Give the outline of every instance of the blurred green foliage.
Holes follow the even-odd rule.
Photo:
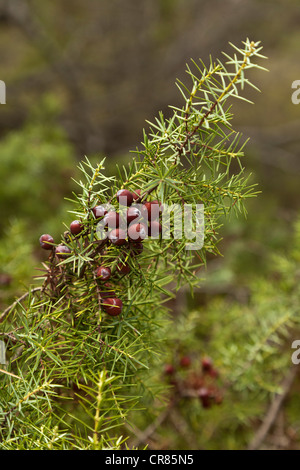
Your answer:
[[[7,224],[16,219],[26,221],[27,229],[33,234],[44,233],[45,230],[57,233],[61,229],[59,219],[61,211],[65,208],[63,198],[70,193],[72,186],[71,177],[74,173],[75,162],[72,147],[61,127],[56,124],[57,113],[59,112],[56,99],[51,96],[47,96],[33,108],[31,117],[22,128],[12,131],[2,139],[0,144],[1,162],[1,176],[3,183],[0,187],[0,196],[1,218],[0,230],[2,234]]]
[[[0,142],[1,167],[0,208],[1,217],[0,226],[0,300],[1,306],[10,301],[24,289],[28,289],[28,283],[34,283],[33,277],[39,274],[35,269],[43,259],[39,244],[39,238],[42,233],[50,233],[54,236],[60,236],[63,228],[62,221],[68,206],[64,198],[71,195],[73,185],[71,177],[76,173],[76,162],[71,144],[67,138],[63,128],[56,123],[59,106],[56,97],[48,95],[33,107],[31,115],[25,125],[8,133]]]

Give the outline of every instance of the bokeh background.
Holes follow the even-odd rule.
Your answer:
[[[291,242],[293,235],[293,224],[299,212],[300,136],[300,107],[291,102],[292,82],[300,78],[299,52],[300,40],[300,3],[296,0],[84,0],[43,0],[0,0],[0,79],[6,83],[6,103],[0,106],[0,307],[4,307],[14,296],[31,282],[35,267],[43,259],[37,241],[41,233],[60,234],[69,220],[67,199],[75,188],[72,178],[76,179],[78,162],[86,155],[95,162],[107,156],[107,172],[113,172],[114,164],[127,162],[142,139],[142,131],[161,109],[168,116],[170,104],[181,105],[181,98],[175,85],[176,78],[184,81],[186,64],[191,59],[201,59],[208,64],[210,55],[214,58],[222,58],[222,51],[230,51],[229,41],[239,46],[246,38],[263,43],[263,53],[269,58],[263,64],[269,72],[252,71],[251,78],[261,91],[247,90],[246,96],[254,101],[254,106],[240,100],[234,103],[234,127],[249,139],[244,163],[262,194],[248,202],[248,218],[233,219],[225,223],[220,250],[225,256],[208,261],[207,281],[199,290],[194,300],[186,299],[188,306],[208,305],[215,296],[228,297],[242,303],[247,299],[249,283],[258,275],[270,275],[268,261],[270,254],[284,252]],[[179,308],[183,308],[181,296]]]

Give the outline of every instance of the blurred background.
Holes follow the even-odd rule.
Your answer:
[[[234,127],[250,138],[244,163],[262,193],[248,203],[248,219],[233,219],[225,224],[220,249],[224,257],[209,261],[206,284],[200,288],[196,298],[197,305],[207,305],[214,296],[227,296],[242,303],[247,296],[247,286],[257,274],[268,273],[268,259],[270,254],[284,251],[291,242],[293,224],[299,211],[300,137],[300,107],[291,102],[292,82],[300,78],[299,54],[300,36],[300,3],[295,0],[97,0],[50,0],[0,0],[0,79],[6,83],[6,103],[0,106],[0,308],[32,281],[32,274],[41,256],[38,240],[41,233],[60,234],[64,229],[62,221],[67,222],[68,198],[74,189],[72,178],[77,176],[77,164],[86,155],[95,162],[106,156],[108,172],[113,171],[115,162],[124,163],[131,158],[130,151],[140,144],[143,128],[147,128],[146,120],[153,120],[161,109],[168,116],[170,104],[181,105],[181,98],[175,85],[176,77],[185,81],[185,68],[190,59],[201,59],[208,64],[210,56],[222,59],[221,51],[230,52],[229,41],[239,46],[246,38],[263,43],[263,53],[269,58],[263,64],[270,72],[253,71],[251,78],[262,93],[249,89],[245,95],[256,103],[234,102]]]

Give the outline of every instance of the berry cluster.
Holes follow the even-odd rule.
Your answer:
[[[223,399],[222,394],[217,382],[219,375],[218,371],[214,368],[212,359],[208,357],[204,357],[201,362],[201,367],[194,370],[190,370],[187,376],[181,377],[180,374],[180,369],[189,369],[192,363],[189,356],[182,356],[177,365],[169,364],[165,364],[164,369],[164,374],[168,379],[169,383],[174,386],[173,391],[177,397],[184,398],[199,398],[203,408],[209,408],[214,404],[221,404]]]
[[[97,292],[100,299],[101,309],[112,316],[117,316],[122,312],[123,304],[122,300],[116,296],[113,285],[106,281],[116,280],[116,276],[125,275],[131,273],[131,267],[127,260],[134,258],[143,252],[143,241],[149,237],[158,238],[162,231],[160,218],[163,208],[159,201],[146,199],[149,193],[142,194],[140,189],[132,192],[126,189],[120,189],[115,196],[115,200],[119,205],[118,210],[107,204],[95,205],[89,209],[87,221],[77,220],[72,221],[68,231],[64,233],[65,242],[56,245],[52,236],[48,234],[41,235],[39,240],[42,248],[46,250],[51,250],[51,261],[60,261],[66,259],[73,254],[72,245],[68,241],[75,241],[82,237],[87,237],[96,226],[97,243],[94,252],[90,255],[95,261],[92,267],[94,279],[97,283]],[[111,260],[107,254],[110,247],[116,247],[119,251],[117,256],[113,256]]]

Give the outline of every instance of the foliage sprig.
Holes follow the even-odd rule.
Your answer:
[[[225,54],[227,63],[211,61],[209,66],[193,61],[186,69],[192,85],[177,84],[183,99],[183,107],[171,107],[171,117],[165,118],[162,112],[143,134],[142,148],[134,150],[134,157],[128,165],[117,169],[114,177],[105,176],[105,159],[94,167],[87,158],[79,165],[82,177],[78,182],[81,193],[74,193],[72,215],[81,225],[80,232],[73,234],[68,223],[60,241],[50,245],[49,257],[43,264],[43,273],[36,279],[40,283],[3,312],[0,318],[3,328],[1,335],[6,344],[8,361],[5,373],[0,376],[0,422],[1,448],[79,448],[90,449],[119,448],[124,441],[116,433],[117,426],[125,422],[128,411],[139,406],[139,393],[152,393],[144,388],[141,371],[150,368],[164,340],[161,333],[170,320],[166,304],[184,284],[192,289],[200,284],[199,269],[205,265],[207,253],[219,254],[218,245],[223,216],[232,213],[245,213],[245,199],[255,196],[256,190],[242,164],[245,142],[241,143],[241,135],[232,128],[231,106],[228,102],[232,97],[246,99],[239,94],[246,85],[254,86],[244,74],[253,67],[264,69],[254,61],[262,57],[260,44],[247,40],[231,55]],[[185,248],[190,241],[184,233],[181,238],[175,236],[175,218],[172,224],[168,241],[161,236],[145,238],[140,254],[134,251],[137,245],[127,238],[120,246],[98,235],[99,220],[93,212],[96,206],[109,204],[114,211],[120,210],[116,196],[121,188],[137,194],[135,203],[144,205],[156,201],[165,208],[172,206],[183,209],[187,206],[194,208],[201,203],[204,211],[203,242],[200,248],[192,251]],[[106,303],[107,295],[121,300],[122,308],[111,316]],[[99,266],[109,267],[113,275],[106,285],[95,273]],[[128,265],[129,273],[118,272],[119,262]],[[199,229],[193,208],[193,229]],[[60,256],[57,250],[62,245],[68,250]],[[238,165],[238,173],[232,173],[232,162]]]

